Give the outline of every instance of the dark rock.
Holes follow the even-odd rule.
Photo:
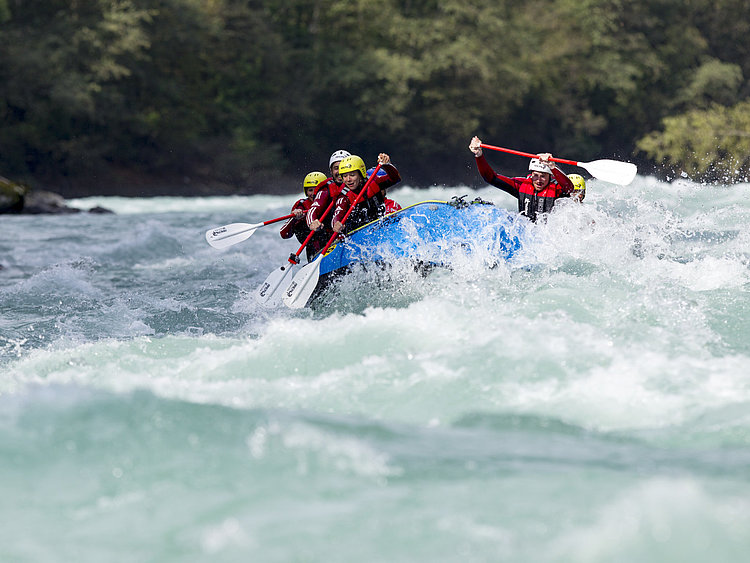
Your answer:
[[[74,214],[82,211],[77,208],[69,207],[61,194],[50,191],[42,190],[32,190],[25,185],[14,182],[0,176],[0,214]],[[89,209],[89,213],[102,214],[110,214],[115,212],[99,206]]]
[[[76,208],[72,208],[67,206],[63,197],[53,192],[32,190],[27,194],[22,212],[25,214],[71,214],[81,212]]]
[[[98,214],[113,214],[115,213],[111,210],[100,206],[96,206],[88,210],[89,213]]]

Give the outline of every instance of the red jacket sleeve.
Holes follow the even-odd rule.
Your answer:
[[[574,186],[572,182],[562,171],[557,168],[553,168],[553,174],[559,186],[559,192],[558,197],[565,196],[569,196],[574,190]]]
[[[304,215],[299,219],[295,217],[290,218],[283,226],[280,231],[281,238],[287,239],[291,238],[294,234],[295,229],[300,222],[305,220]],[[306,209],[305,202],[308,200],[302,199],[296,202],[292,208],[292,212],[297,209],[302,209],[303,211]]]
[[[329,189],[321,189],[317,194],[313,202],[306,215],[306,221],[309,228],[314,220],[322,221],[322,215],[327,208],[330,201],[329,193]]]
[[[520,178],[511,178],[495,173],[483,155],[476,158],[477,167],[483,179],[488,183],[518,198],[520,182],[524,179]]]
[[[380,167],[386,174],[386,176],[377,176],[368,188],[366,197],[371,198],[375,194],[382,189],[386,189],[396,184],[402,180],[396,167],[391,164],[385,164]]]

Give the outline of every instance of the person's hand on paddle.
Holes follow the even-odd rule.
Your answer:
[[[303,217],[304,213],[305,212],[301,209],[298,208],[293,210],[294,216],[295,214],[295,219],[299,220],[300,219]]]
[[[380,153],[378,156],[378,164],[382,165],[391,163],[391,160],[389,155],[385,153]]]
[[[343,224],[339,221],[335,221],[333,226],[332,229],[335,232],[340,234],[343,229]]]
[[[539,153],[537,156],[543,163],[548,165],[551,170],[556,168],[556,164],[551,160],[552,158],[552,154],[550,153]]]
[[[482,156],[481,140],[475,135],[471,140],[469,146],[469,150],[477,157]]]
[[[311,222],[309,226],[311,231],[316,231],[320,230],[323,226],[322,222],[316,219]]]

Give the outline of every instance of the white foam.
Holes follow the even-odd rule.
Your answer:
[[[583,562],[617,560],[644,561],[677,560],[682,561],[735,560],[734,555],[743,552],[750,543],[750,503],[743,497],[725,493],[718,495],[692,479],[676,479],[654,478],[627,488],[609,502],[599,508],[594,522],[565,533],[549,546],[548,560],[573,560]]]

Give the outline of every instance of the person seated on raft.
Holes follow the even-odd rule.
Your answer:
[[[511,178],[495,173],[483,155],[480,139],[475,135],[471,140],[469,150],[475,155],[477,166],[481,175],[486,182],[512,195],[518,199],[518,209],[520,214],[526,216],[532,221],[536,221],[539,215],[549,213],[552,209],[557,198],[570,196],[574,189],[573,183],[550,159],[552,155],[548,153],[540,153],[537,158],[531,160],[529,166],[529,176]]]
[[[385,198],[383,190],[399,182],[401,178],[396,168],[391,164],[389,155],[381,152],[378,157],[378,162],[386,173],[385,177],[376,176],[370,184],[355,208],[346,221],[346,226],[342,222],[343,218],[355,200],[366,182],[367,174],[365,164],[361,157],[353,155],[341,161],[339,168],[345,187],[336,201],[333,217],[331,223],[333,231],[338,233],[351,231],[385,214]]]
[[[327,179],[323,172],[314,171],[306,175],[303,181],[303,192],[306,197],[297,201],[293,206],[291,211],[295,215],[287,221],[280,230],[280,236],[285,239],[290,239],[294,234],[300,243],[304,243],[310,232],[305,219],[305,215],[312,205],[314,191],[319,184]],[[307,245],[306,249],[308,261],[321,249],[325,242],[322,238],[314,235]]]
[[[306,221],[310,230],[319,231],[324,228],[331,235],[330,227],[326,227],[323,222],[327,219],[323,215],[329,207],[330,202],[335,201],[343,188],[343,183],[339,169],[339,165],[342,160],[351,155],[348,151],[340,149],[333,152],[329,160],[329,168],[331,176],[323,180],[315,187],[313,202],[306,214]]]

